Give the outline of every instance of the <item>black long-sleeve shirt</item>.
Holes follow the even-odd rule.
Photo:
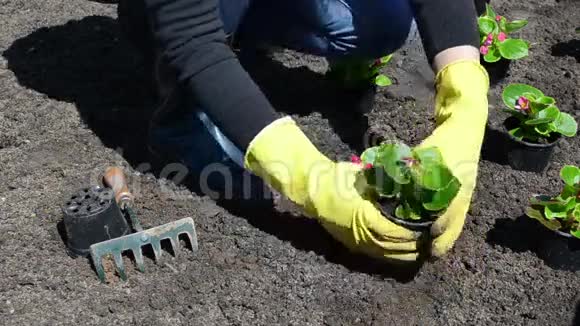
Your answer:
[[[235,55],[226,42],[226,35],[219,17],[218,0],[144,0],[150,23],[153,29],[155,40],[171,66],[177,70],[178,78],[198,101],[205,112],[230,140],[244,151],[258,132],[278,117],[273,107],[259,88],[240,64]],[[411,0],[418,28],[421,35],[427,58],[430,63],[436,54],[446,49],[461,45],[472,45],[477,47],[479,42],[476,21],[476,10],[473,0]]]

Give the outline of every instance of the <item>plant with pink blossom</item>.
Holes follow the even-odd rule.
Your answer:
[[[445,164],[441,153],[437,147],[421,148],[411,148],[402,143],[385,143],[368,148],[362,153],[361,157],[353,156],[350,161],[362,167],[360,172],[369,187],[371,197],[377,198],[378,202],[388,201],[393,204],[395,216],[400,219],[417,221],[422,219],[433,220],[448,208],[451,202],[458,194],[461,184]]]
[[[541,139],[547,139],[551,137],[552,133],[560,134],[567,137],[572,137],[576,135],[577,129],[577,123],[573,117],[569,114],[561,111],[557,108],[555,99],[546,95],[541,91],[529,85],[523,84],[510,84],[503,90],[502,97],[504,103],[508,108],[504,110],[514,116],[520,123],[508,132],[517,139],[537,142]]]
[[[509,37],[509,34],[516,32],[528,24],[527,20],[516,20],[508,22],[506,18],[495,13],[491,6],[486,5],[486,11],[482,16],[478,18],[478,23],[481,40],[480,43],[480,51],[485,61],[491,63],[499,61],[502,58],[510,60],[516,60],[528,56],[529,43],[523,40]]]

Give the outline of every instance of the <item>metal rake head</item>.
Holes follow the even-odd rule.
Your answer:
[[[121,279],[125,281],[127,278],[122,257],[123,252],[130,250],[133,254],[137,268],[140,272],[144,272],[144,262],[143,258],[142,247],[147,245],[151,245],[157,263],[162,256],[161,243],[162,240],[168,239],[176,256],[178,252],[179,236],[186,235],[194,252],[198,249],[197,237],[193,219],[188,217],[145,230],[116,238],[93,244],[90,248],[90,254],[99,279],[104,283],[106,278],[102,260],[105,256],[113,256],[115,267]]]

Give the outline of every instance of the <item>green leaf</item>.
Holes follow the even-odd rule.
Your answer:
[[[509,134],[513,136],[515,138],[519,140],[522,140],[525,135],[522,128],[518,127],[515,128],[510,130],[509,129]]]
[[[489,63],[493,63],[498,61],[501,59],[501,55],[497,47],[495,46],[490,46],[489,51],[485,56],[484,54],[484,60]]]
[[[402,205],[398,205],[395,210],[395,216],[400,219],[407,219],[407,213],[405,209],[404,209]]]
[[[538,102],[535,100],[530,100],[531,114],[533,116],[539,115],[538,114],[539,112],[547,108],[549,106]]]
[[[539,98],[535,99],[535,103],[536,102],[546,105],[554,105],[556,102],[554,98],[546,96],[540,96]]]
[[[570,197],[576,197],[580,191],[578,188],[580,188],[580,186],[576,187],[565,184],[561,192],[560,197],[563,199],[567,199]]]
[[[528,98],[530,99],[531,109],[532,114],[537,114],[541,111],[548,108],[552,108],[552,112],[559,112],[559,110],[554,104],[555,102],[553,98],[547,97],[545,96],[537,98],[536,99],[534,95],[534,99]],[[557,117],[557,114],[553,114],[549,116]]]
[[[532,207],[528,207],[526,210],[526,215],[531,218],[537,220],[546,227],[551,230],[559,230],[561,227],[561,223],[557,220],[548,220],[544,217],[540,211]]]
[[[373,186],[376,191],[380,196],[388,198],[392,198],[396,196],[400,191],[401,187],[390,177],[386,173],[381,167],[376,167],[374,168],[363,170],[366,178],[367,184]]]
[[[525,121],[525,124],[528,125],[537,125],[549,123],[553,121],[554,121],[554,119],[550,117],[551,118],[542,118],[532,119]]]
[[[382,74],[381,74],[375,77],[375,84],[380,87],[383,87],[391,85],[392,83],[391,79],[386,76]]]
[[[552,119],[552,121],[554,121],[559,117],[560,113],[560,112],[558,109],[558,108],[552,106],[544,109],[539,112],[538,113],[538,118],[541,119]]]
[[[580,230],[576,229],[578,230],[572,230],[571,229],[570,234],[579,239],[580,239]]]
[[[393,54],[389,54],[389,55],[381,57],[380,60],[381,64],[385,65],[389,63],[391,60],[393,56]]]
[[[501,17],[501,18],[498,24],[499,26],[499,31],[506,33],[507,33],[506,28],[507,21],[505,17]]]
[[[490,5],[486,3],[486,13],[487,17],[488,17],[495,20],[496,14]]]
[[[423,205],[424,208],[431,211],[439,211],[447,208],[453,199],[455,198],[459,191],[461,186],[460,182],[457,179],[453,179],[448,185],[448,186],[443,189],[436,192],[432,197],[430,202],[424,202]]]
[[[570,197],[560,203],[547,205],[544,208],[544,214],[547,219],[562,218],[567,217],[569,211],[573,209],[576,203],[574,197]]]
[[[365,164],[370,164],[368,163],[375,165],[375,162],[378,155],[379,149],[378,145],[373,147],[367,148],[361,155],[361,161]]]
[[[562,218],[567,216],[567,212],[563,210],[555,210],[556,207],[552,206],[553,205],[549,205],[544,207],[544,214],[546,218],[546,219],[551,220],[557,218]]]
[[[421,216],[416,212],[412,209],[410,205],[406,203],[402,204],[404,205],[399,205],[395,210],[395,216],[401,219],[420,220]]]
[[[562,168],[560,172],[560,176],[567,186],[572,186],[572,187],[580,183],[580,168],[571,165],[567,165]]]
[[[555,127],[557,132],[567,137],[572,137],[576,135],[578,126],[574,118],[569,114],[561,111],[559,116],[554,122]]]
[[[451,182],[455,179],[455,178],[451,172],[447,167],[442,164],[436,164],[426,163],[428,164],[423,164],[415,180],[417,184],[424,188],[437,191],[442,189],[446,187]]]
[[[481,34],[486,35],[490,34],[491,33],[496,29],[497,25],[496,21],[493,19],[488,18],[490,17],[479,17],[478,20],[479,30]]]
[[[538,97],[537,94],[535,94],[530,92],[526,92],[521,95],[525,97],[528,99],[532,102],[535,102]]]
[[[404,144],[384,144],[380,146],[378,157],[378,161],[384,168],[387,174],[398,184],[406,184],[410,182],[406,167],[400,163],[404,157],[412,157],[412,153],[410,148]]]
[[[535,125],[534,129],[535,132],[543,137],[548,137],[553,130],[554,129],[553,124],[554,123],[550,123],[546,124]]]
[[[501,55],[503,57],[510,60],[516,60],[528,56],[528,45],[525,41],[518,39],[507,39],[504,41],[499,43],[498,47]]]
[[[439,150],[435,147],[429,147],[427,148],[417,148],[413,150],[413,156],[417,159],[422,163],[436,163],[438,164],[443,162],[443,159],[441,154]]]
[[[580,222],[580,203],[577,203],[572,213],[573,216],[575,221],[578,222]]]
[[[528,21],[526,20],[515,20],[505,24],[505,32],[508,33],[512,33],[517,31],[524,27],[528,24]]]
[[[545,95],[539,90],[529,85],[525,84],[514,83],[509,85],[505,87],[502,93],[502,98],[505,105],[510,108],[513,109],[519,97],[523,96],[525,93],[529,93],[534,94],[537,98]]]

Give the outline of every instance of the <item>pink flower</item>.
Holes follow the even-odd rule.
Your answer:
[[[497,22],[500,22],[502,18],[502,16],[500,15],[496,15],[495,19],[496,19]]]
[[[506,34],[504,32],[500,32],[498,35],[498,40],[501,42],[505,41],[507,38]]]
[[[523,111],[524,112],[528,112],[530,109],[530,101],[526,98],[522,96],[518,98],[515,106],[513,107],[517,110]]]
[[[493,34],[491,33],[489,34],[488,34],[485,41],[484,42],[484,46],[490,46],[492,44],[493,40]]]
[[[358,165],[363,167],[363,169],[369,169],[373,168],[373,164],[371,163],[367,163],[363,165],[363,163],[360,157],[355,155],[352,155],[351,158],[351,162]]]
[[[489,50],[488,46],[481,46],[480,48],[480,52],[482,55],[486,55],[489,51]]]

